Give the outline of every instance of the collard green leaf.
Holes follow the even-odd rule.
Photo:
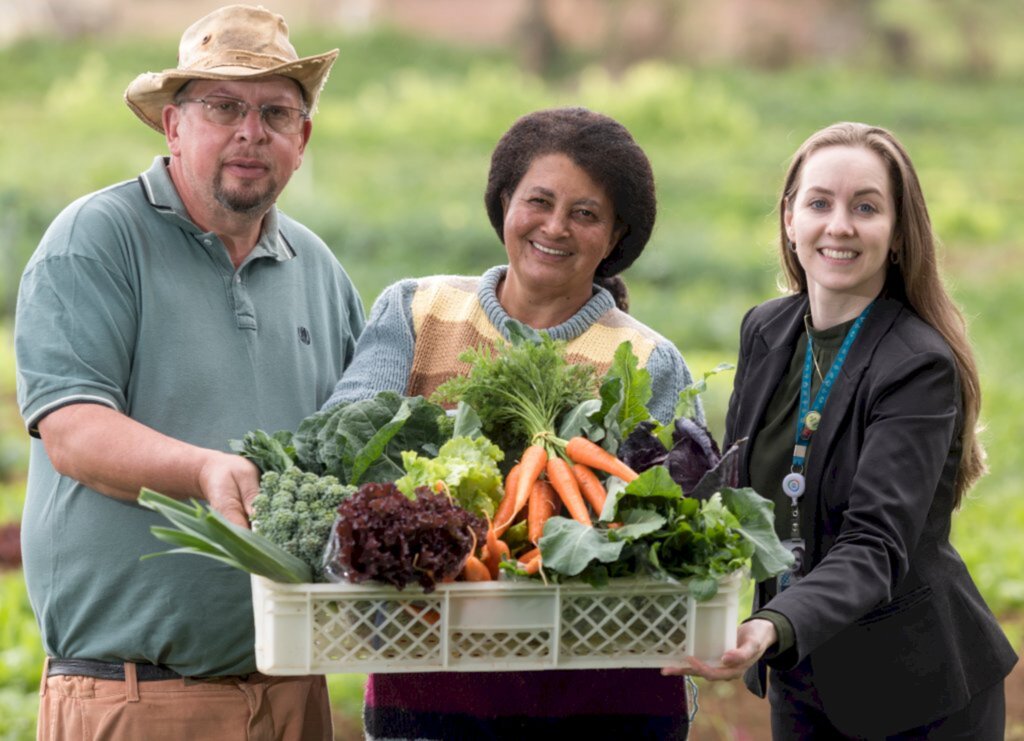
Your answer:
[[[637,508],[625,511],[620,519],[622,526],[614,530],[609,531],[611,537],[615,540],[634,540],[657,532],[667,523],[667,518],[650,509]]]
[[[782,545],[774,530],[774,503],[762,497],[750,488],[733,489],[726,488],[721,491],[722,500],[739,521],[739,529],[747,540],[753,545],[754,554],[751,560],[751,576],[758,582],[768,579],[782,572],[793,563],[793,554]]]
[[[715,578],[694,576],[689,578],[687,583],[689,592],[694,598],[698,602],[709,600],[717,594],[718,586],[718,580]]]
[[[349,483],[353,485],[359,484],[368,468],[383,457],[389,444],[402,428],[413,412],[407,402],[403,400],[392,418],[387,422],[372,432],[369,438],[363,446],[357,449],[353,457],[349,477]],[[396,466],[398,470],[405,473],[401,466]]]
[[[577,576],[593,561],[611,563],[618,559],[624,545],[624,541],[612,542],[607,531],[591,527],[570,519],[556,516],[551,518],[545,523],[544,532],[538,543],[543,555],[544,566],[566,576]]]
[[[441,426],[445,410],[419,397],[405,397],[389,390],[369,399],[343,403],[317,413],[303,420],[294,436],[297,457],[302,468],[321,475],[335,475],[341,484],[356,484],[363,481],[390,481],[404,475],[400,456],[404,449],[433,456],[449,435]]]
[[[652,396],[652,385],[649,371],[639,367],[639,360],[633,352],[631,343],[627,341],[620,344],[616,350],[612,363],[605,377],[610,380],[616,378],[621,379],[617,412],[617,419],[622,435],[628,435],[637,424],[651,418],[647,408]]]
[[[638,501],[662,500],[675,501],[683,498],[683,493],[679,486],[673,481],[667,469],[662,466],[656,466],[643,472],[633,481],[624,487],[612,484],[608,486],[608,494],[601,520],[612,521],[618,519],[622,502],[628,497],[635,497]],[[658,506],[656,502],[653,506]]]
[[[457,405],[452,433],[452,437],[466,437],[475,438],[482,435],[482,423],[480,418],[473,408],[464,402],[460,401]]]

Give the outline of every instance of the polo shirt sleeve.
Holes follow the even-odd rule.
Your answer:
[[[70,206],[51,225],[21,278],[16,311],[15,340],[18,403],[29,434],[38,437],[38,421],[57,408],[76,403],[97,403],[126,412],[126,389],[134,348],[134,338],[137,324],[134,295],[124,257],[126,251],[119,248],[119,232],[109,211],[86,203]]]
[[[407,388],[415,350],[415,337],[412,322],[411,301],[417,285],[414,280],[406,280],[392,285],[383,291],[374,303],[366,326],[358,340],[354,357],[322,408],[327,408],[342,402],[371,398],[381,391],[390,390],[404,395]]]

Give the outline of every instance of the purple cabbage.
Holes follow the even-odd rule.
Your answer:
[[[675,429],[673,433],[673,447],[668,456],[667,465],[672,479],[681,486],[684,492],[688,494],[694,489],[706,473],[715,467],[721,459],[721,453],[709,430],[703,425],[689,418],[681,417],[675,421]]]
[[[672,450],[667,450],[658,437],[652,434],[656,424],[649,421],[639,424],[623,442],[618,451],[618,457],[639,473],[655,466],[666,466],[672,479],[680,486],[686,495],[700,499],[706,499],[723,488],[736,488],[739,483],[740,448],[745,441],[741,440],[731,447],[723,457],[717,444],[707,427],[689,418],[676,419],[674,425]]]
[[[624,439],[617,452],[617,456],[633,470],[640,473],[652,467],[664,464],[668,457],[669,452],[657,437],[652,432],[656,423],[649,421],[645,421],[638,424],[628,436]]]

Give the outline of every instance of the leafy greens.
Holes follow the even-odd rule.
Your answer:
[[[708,599],[716,593],[718,580],[750,563],[753,577],[759,581],[779,573],[789,565],[792,556],[780,543],[774,531],[774,505],[749,488],[723,488],[702,501],[686,496],[664,466],[654,466],[629,484],[611,487],[601,521],[621,523],[618,528],[590,528],[571,519],[556,517],[548,521],[540,542],[545,570],[566,576],[579,576],[590,583],[601,584],[611,577],[650,575],[687,580],[696,599]]]

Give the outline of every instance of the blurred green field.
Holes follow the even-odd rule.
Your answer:
[[[732,69],[691,70],[665,64],[644,64],[613,78],[598,66],[574,68],[555,81],[525,75],[502,53],[464,51],[384,33],[341,38],[296,34],[300,52],[342,46],[341,56],[323,97],[307,159],[280,204],[324,237],[353,276],[368,306],[381,288],[402,276],[442,272],[478,272],[503,260],[503,251],[487,221],[481,201],[490,149],[515,116],[539,107],[581,103],[623,120],[650,154],[658,182],[660,210],[654,237],[640,261],[626,274],[634,314],[676,342],[696,373],[735,359],[738,325],[744,310],[776,293],[775,198],[790,153],[811,131],[837,120],[861,120],[884,125],[899,134],[917,163],[937,231],[944,243],[944,261],[951,288],[969,318],[983,376],[985,436],[992,467],[955,520],[955,541],[991,606],[1007,618],[1024,610],[1022,460],[1020,441],[1024,436],[1024,352],[1017,329],[1024,304],[1017,284],[1024,270],[1024,144],[1017,135],[1024,111],[1018,80],[965,81],[921,78],[829,67],[774,73]],[[175,40],[164,42],[25,42],[0,50],[0,104],[4,113],[4,135],[0,140],[0,432],[0,523],[20,517],[27,445],[15,404],[11,328],[18,276],[46,225],[68,202],[94,189],[135,176],[166,148],[161,137],[138,122],[121,101],[122,90],[137,72],[170,66]],[[0,740],[32,739],[41,652],[19,571],[0,575]],[[346,718],[359,712],[361,677],[331,677],[334,700]],[[720,435],[731,377],[715,377],[706,400],[711,427]]]

